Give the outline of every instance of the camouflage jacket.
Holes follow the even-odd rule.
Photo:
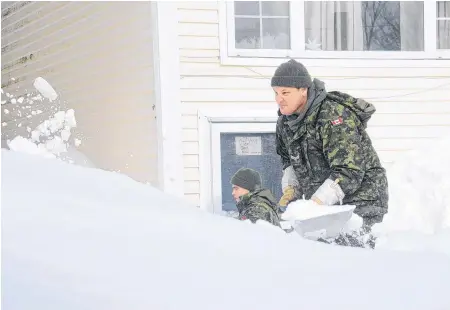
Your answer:
[[[366,131],[367,123],[375,111],[374,106],[363,100],[354,98],[347,94],[336,92],[326,92],[322,82],[315,79],[311,91],[308,95],[307,113],[303,116],[295,117],[279,115],[276,130],[276,149],[282,160],[283,169],[292,164],[299,184],[296,197],[309,199],[328,177],[332,180],[341,179],[339,184],[345,195],[342,203],[356,205],[355,213],[364,218],[382,217],[387,212],[388,204],[388,184],[385,170],[382,166],[369,136]]]
[[[274,197],[268,189],[261,189],[249,193],[241,197],[241,200],[237,204],[237,208],[239,212],[239,219],[244,220],[248,219],[254,223],[258,220],[264,220],[276,226],[280,226],[279,219],[278,215],[276,211],[276,203]]]

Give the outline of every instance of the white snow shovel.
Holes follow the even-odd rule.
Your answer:
[[[290,204],[282,215],[282,219],[290,223],[291,225],[297,233],[305,237],[315,239],[319,237],[328,238],[337,236],[351,218],[355,207],[354,205],[338,205],[328,206],[320,205],[308,200],[299,200]]]

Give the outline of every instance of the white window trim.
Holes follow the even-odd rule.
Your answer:
[[[407,66],[410,61],[421,60],[445,60],[450,59],[450,50],[436,50],[436,24],[435,9],[437,0],[424,0],[424,36],[425,40],[424,45],[426,51],[418,52],[408,52],[404,51],[394,52],[364,51],[329,51],[325,52],[315,51],[311,51],[297,52],[304,49],[304,43],[303,30],[297,40],[292,40],[292,45],[290,50],[270,50],[234,49],[234,1],[219,1],[219,26],[220,48],[220,57],[222,65],[271,65],[276,66],[290,58],[302,59],[308,61],[310,66],[319,63],[324,60],[328,60],[329,64],[336,64],[343,61],[351,61],[353,66],[357,62],[364,66],[378,66],[380,60],[385,61],[390,61],[394,65],[401,61]],[[303,9],[302,1],[290,1],[290,5],[291,11],[301,12]],[[301,25],[301,21],[297,18],[291,18],[291,29],[298,29]]]
[[[213,197],[214,189],[217,184],[214,186],[213,164],[216,153],[211,150],[218,148],[213,145],[221,141],[213,140],[213,124],[240,123],[269,123],[274,132],[277,119],[278,119],[277,110],[276,106],[272,109],[249,109],[239,110],[239,113],[230,109],[220,108],[204,108],[198,110],[198,124],[199,140],[199,169],[200,175],[199,179],[200,185],[200,209],[210,212],[215,212],[215,206],[221,197]],[[220,144],[218,149],[220,153]]]
[[[151,16],[153,35],[153,57],[154,83],[154,94],[157,129],[158,159],[158,187],[163,191],[171,194],[175,196],[184,198],[184,189],[182,143],[182,132],[181,127],[176,124],[181,124],[181,106],[179,80],[180,74],[178,62],[174,62],[173,59],[179,59],[179,48],[175,42],[178,42],[177,23],[176,19],[167,18],[167,16],[175,16],[177,12],[177,7],[176,3],[170,2],[155,2],[151,3]]]

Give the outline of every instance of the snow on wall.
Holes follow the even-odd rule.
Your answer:
[[[156,124],[153,106],[152,32],[150,14],[150,2],[136,2],[131,4],[126,2],[2,2],[2,89],[15,98],[6,98],[2,93],[2,101],[9,101],[2,105],[2,146],[6,147],[6,141],[18,135],[25,135],[27,127],[35,127],[51,116],[58,109],[63,110],[74,109],[78,125],[73,134],[84,142],[79,147],[99,168],[123,172],[138,181],[157,183],[157,155]],[[32,109],[24,109],[18,104],[10,104],[10,100],[19,98],[33,87],[34,78],[43,76],[55,89],[60,96],[52,102],[36,102]]]
[[[376,66],[353,66],[351,62],[344,62],[340,65],[326,60],[305,62],[312,76],[325,80],[328,89],[346,91],[354,95],[366,98],[376,105],[377,112],[369,124],[369,131],[382,160],[388,165],[403,152],[434,141],[438,138],[450,134],[450,60],[387,61],[379,60]],[[239,113],[240,108],[266,108],[275,105],[269,81],[276,67],[268,66],[229,66],[221,65],[219,57],[219,2],[210,1],[206,2],[178,2],[181,85],[181,96],[183,111],[183,136],[185,195],[198,205],[200,196],[199,156],[197,110],[206,107],[226,107]]]

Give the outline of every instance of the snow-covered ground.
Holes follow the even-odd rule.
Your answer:
[[[450,309],[450,204],[450,162],[445,152],[450,146],[449,138],[429,149],[410,153],[388,170],[390,197],[389,213],[383,223],[374,227],[378,238],[376,250],[342,247],[307,240],[294,233],[288,234],[270,224],[257,225],[205,212],[148,185],[139,183],[121,174],[82,166],[94,167],[76,148],[76,143],[70,142],[71,130],[76,124],[73,110],[59,112],[30,132],[30,137],[17,137],[8,143],[11,151],[2,149],[2,184],[1,195],[2,217],[2,307],[9,310],[32,309],[279,309],[287,308],[300,309]],[[43,78],[37,78],[34,85],[41,95],[50,101],[56,100],[58,94]],[[25,102],[8,95],[9,101]],[[361,225],[357,218],[349,224]]]
[[[385,309],[449,309],[450,257],[434,252],[410,252],[360,249],[334,246],[306,240],[295,234],[285,234],[281,229],[238,221],[232,218],[213,215],[188,205],[183,201],[117,173],[79,166],[53,159],[17,152],[2,150],[2,306],[7,310],[26,309],[241,309]]]

